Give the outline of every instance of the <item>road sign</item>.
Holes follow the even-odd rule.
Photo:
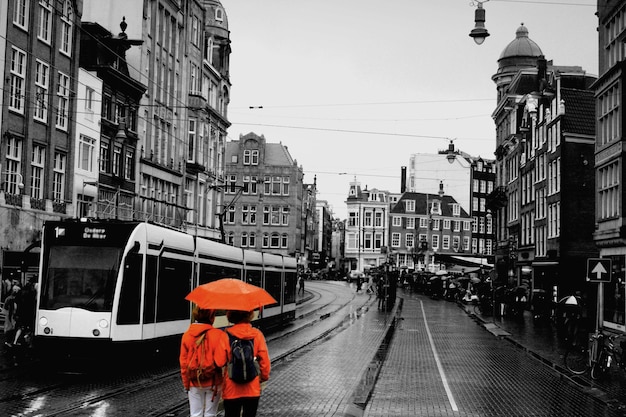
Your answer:
[[[608,258],[587,258],[587,281],[592,282],[611,282],[612,260]]]

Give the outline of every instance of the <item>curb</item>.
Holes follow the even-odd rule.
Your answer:
[[[363,416],[377,382],[381,370],[384,365],[391,342],[395,333],[396,324],[401,319],[400,315],[402,310],[404,299],[399,296],[391,312],[391,318],[383,339],[370,363],[362,375],[356,388],[352,394],[350,402],[344,409],[343,417],[361,417]]]

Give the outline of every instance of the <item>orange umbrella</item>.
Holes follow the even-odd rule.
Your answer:
[[[184,299],[193,302],[203,309],[252,311],[265,305],[278,303],[267,291],[260,287],[252,285],[238,279],[230,278],[225,278],[208,283],[200,285],[190,292]]]

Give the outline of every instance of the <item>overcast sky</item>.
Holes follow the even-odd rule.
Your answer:
[[[250,132],[265,136],[268,142],[283,143],[305,171],[305,182],[310,183],[317,177],[318,199],[328,201],[337,217],[346,218],[345,202],[351,181],[356,177],[363,187],[400,192],[400,166],[407,166],[411,153],[433,153],[446,148],[452,138],[458,148],[472,155],[494,158],[495,128],[490,116],[496,105],[496,88],[491,78],[498,68],[497,60],[505,47],[514,39],[517,28],[523,23],[548,60],[557,65],[578,65],[591,74],[598,75],[598,44],[595,0],[537,0],[533,1],[491,0],[482,4],[486,11],[486,27],[491,35],[480,47],[468,35],[474,24],[474,7],[466,0],[221,0],[228,18],[232,51],[230,65],[231,89],[229,140]]]

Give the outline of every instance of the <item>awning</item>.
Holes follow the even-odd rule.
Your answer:
[[[493,268],[493,264],[487,263],[485,258],[466,256],[468,257],[443,254],[435,254],[436,261],[449,263],[467,267],[474,267],[478,268],[482,267],[488,269]]]

